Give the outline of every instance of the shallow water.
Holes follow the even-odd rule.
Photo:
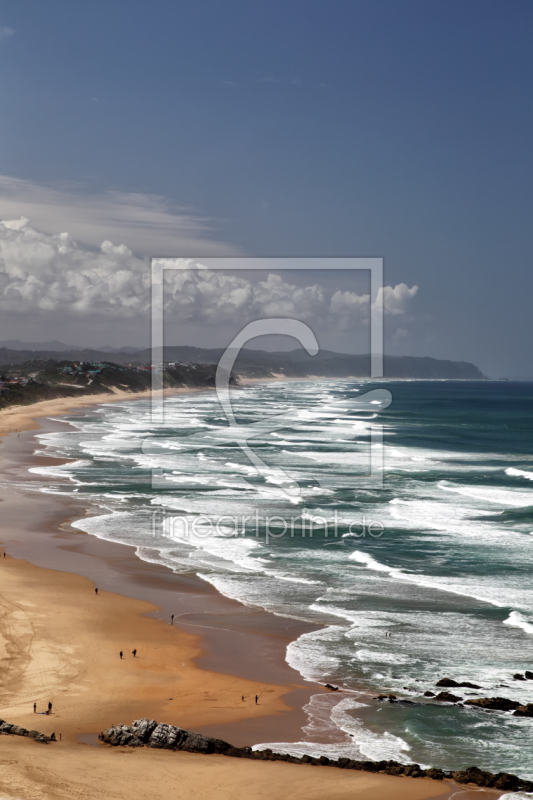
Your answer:
[[[307,679],[340,684],[343,695],[319,695],[311,701],[304,743],[284,746],[292,752],[342,753],[375,759],[388,758],[453,769],[471,764],[533,778],[533,720],[436,704],[422,696],[443,675],[480,684],[482,690],[455,689],[463,698],[498,695],[533,703],[533,682],[512,681],[512,674],[533,668],[533,591],[530,581],[533,553],[533,385],[523,383],[387,382],[394,401],[387,409],[364,411],[363,395],[376,387],[369,382],[341,380],[268,384],[234,391],[233,406],[238,423],[261,428],[250,444],[266,465],[259,472],[235,441],[228,440],[228,422],[212,392],[167,397],[165,425],[153,422],[149,401],[140,400],[106,405],[69,417],[74,430],[40,435],[50,455],[74,457],[74,463],[35,470],[43,475],[42,491],[75,493],[100,505],[101,515],[80,520],[76,526],[102,538],[136,545],[139,557],[181,572],[194,572],[224,594],[278,613],[325,626],[302,636],[288,647],[287,660]],[[384,426],[384,482],[368,480],[370,427],[379,423]],[[377,690],[415,701],[416,705],[388,704],[378,706],[370,700]],[[270,431],[267,416],[284,414],[284,427]]]

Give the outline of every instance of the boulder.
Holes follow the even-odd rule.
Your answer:
[[[522,705],[521,703],[500,697],[494,697],[492,698],[481,698],[466,700],[465,705],[473,706],[487,710],[511,711],[516,709]]]
[[[462,698],[453,694],[449,692],[440,692],[435,698],[435,700],[442,702],[456,703],[463,700]]]
[[[429,697],[435,697],[435,693],[430,691],[426,691],[425,693],[424,691],[424,696]]]
[[[148,742],[148,746],[152,748],[161,749],[166,747],[167,743],[168,725],[162,724],[158,724],[152,733]]]
[[[481,687],[473,683],[467,681],[459,682],[449,678],[443,678],[436,683],[436,686],[440,687],[444,687],[453,688],[451,687],[460,688],[465,688],[480,689]]]
[[[148,741],[153,731],[157,726],[157,722],[154,720],[149,720],[145,718],[133,721],[133,727],[135,734],[141,741],[146,742]]]
[[[332,691],[338,691],[339,689],[339,687],[328,683],[326,685],[325,683],[325,688],[327,688],[331,690]]]
[[[491,780],[493,776],[491,772],[485,772],[476,767],[470,767],[465,770],[457,771],[453,773],[453,779],[460,784],[465,784],[472,783],[480,787],[489,786]]]
[[[424,777],[426,774],[425,770],[422,770],[418,764],[410,764],[404,767],[403,774],[409,777],[417,778],[420,777]]]
[[[437,780],[443,780],[444,776],[444,772],[440,769],[435,768],[431,768],[427,770],[426,771],[426,776],[432,779]]]
[[[523,674],[517,673],[513,675],[513,680],[517,680],[524,681],[526,680],[526,678]]]
[[[503,773],[499,773],[491,777],[490,788],[494,788],[499,790],[508,791],[506,790],[514,791],[517,787],[519,783],[519,778],[513,774]]]
[[[225,741],[205,736],[201,734],[190,732],[186,732],[186,737],[179,747],[180,750],[185,750],[191,752],[213,753],[224,754],[231,746]]]
[[[533,672],[529,671],[525,671],[524,675],[527,680],[533,680]]]
[[[26,736],[28,735],[28,731],[26,729],[16,725],[12,725],[14,726],[11,726],[10,734],[13,735]]]
[[[532,702],[527,704],[518,706],[514,711],[513,715],[525,717],[533,717],[533,706]]]

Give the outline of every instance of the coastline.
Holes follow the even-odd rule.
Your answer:
[[[80,502],[30,492],[2,492],[2,539],[10,555],[32,562],[25,565],[10,558],[3,560],[21,580],[8,591],[17,592],[23,584],[25,597],[34,603],[43,585],[63,594],[41,599],[36,607],[50,609],[47,625],[67,608],[73,616],[56,637],[65,659],[65,640],[70,648],[100,649],[94,638],[73,646],[66,632],[83,627],[80,608],[96,615],[93,581],[97,580],[101,599],[110,606],[114,620],[135,630],[135,641],[158,642],[152,646],[169,656],[162,667],[160,659],[135,662],[136,674],[128,677],[130,700],[122,704],[101,689],[120,679],[117,638],[107,641],[105,675],[95,665],[79,679],[79,670],[59,695],[69,695],[72,681],[76,686],[76,703],[62,715],[64,744],[77,752],[108,752],[107,748],[89,748],[78,743],[78,735],[90,734],[119,721],[128,723],[140,716],[148,716],[228,740],[237,745],[266,741],[295,740],[306,718],[301,708],[311,695],[325,690],[318,686],[311,687],[284,662],[285,645],[304,631],[317,628],[243,606],[223,596],[197,578],[178,576],[164,567],[140,561],[129,546],[104,541],[69,527],[68,520],[81,517]],[[150,392],[133,395],[129,393],[49,401],[0,413],[0,437],[10,429],[15,432],[2,444],[3,469],[8,476],[29,480],[27,466],[54,464],[54,459],[36,456],[33,434],[19,433],[68,423],[37,422],[41,416],[62,415],[89,405],[150,396]],[[359,774],[343,776],[347,793],[331,794],[331,789],[337,782],[330,769],[318,767],[311,775],[307,792],[293,796],[346,798],[360,789],[365,797],[367,780],[374,780],[369,798],[443,796],[448,787],[430,780]],[[277,764],[224,765],[216,769],[239,773],[267,769],[269,784],[288,769],[303,790],[301,769],[311,773],[311,768]],[[3,697],[1,715],[13,723],[39,727],[19,704],[7,705]],[[21,693],[14,683],[11,690],[16,697],[34,695],[39,687],[29,682]],[[220,758],[181,754],[196,764]],[[107,613],[98,628],[113,636]],[[181,667],[172,663],[171,653],[178,647]],[[175,695],[174,681],[180,684],[180,700],[167,700]],[[316,775],[327,773],[319,795]],[[172,627],[166,622],[174,612],[180,624]],[[248,702],[257,692],[261,698],[259,706]],[[9,744],[10,751],[22,752],[18,744]],[[147,753],[140,758],[161,757],[168,755]],[[131,637],[123,650],[137,646]],[[280,797],[286,790],[276,793],[256,796]],[[56,669],[63,687],[65,672]],[[19,675],[15,657],[11,667]]]

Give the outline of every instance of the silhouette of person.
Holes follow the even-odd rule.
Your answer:
[[[51,712],[52,708],[52,702],[49,701],[48,704],[48,711]]]
[[[171,624],[173,625],[174,618],[174,614],[171,614]]]
[[[36,703],[34,703],[33,706],[34,713],[36,713]]]
[[[123,651],[120,651],[119,656],[120,654],[120,659],[124,658],[123,657]]]
[[[255,704],[258,704],[258,695],[256,695],[255,698]]]
[[[98,588],[96,587],[95,587],[95,593],[97,596],[98,592]]]
[[[135,649],[132,651],[133,657],[136,657],[137,649]]]

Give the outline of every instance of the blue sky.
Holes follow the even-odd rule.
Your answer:
[[[68,198],[77,195],[83,215],[113,197],[150,197],[189,220],[188,246],[205,247],[205,255],[233,251],[258,256],[384,256],[387,283],[420,287],[409,313],[415,318],[404,340],[390,341],[391,352],[472,360],[492,375],[533,375],[530,353],[533,282],[531,266],[532,55],[533,7],[532,2],[476,0],[255,1],[95,0],[89,2],[4,0],[0,9],[1,121],[0,173],[18,182],[0,194],[1,219],[27,205],[32,223],[50,233],[67,230],[80,239],[76,221],[56,202],[57,219],[34,217],[35,193],[49,190]],[[147,235],[144,252],[156,254],[157,240]],[[125,243],[137,252],[143,249],[135,237]]]

